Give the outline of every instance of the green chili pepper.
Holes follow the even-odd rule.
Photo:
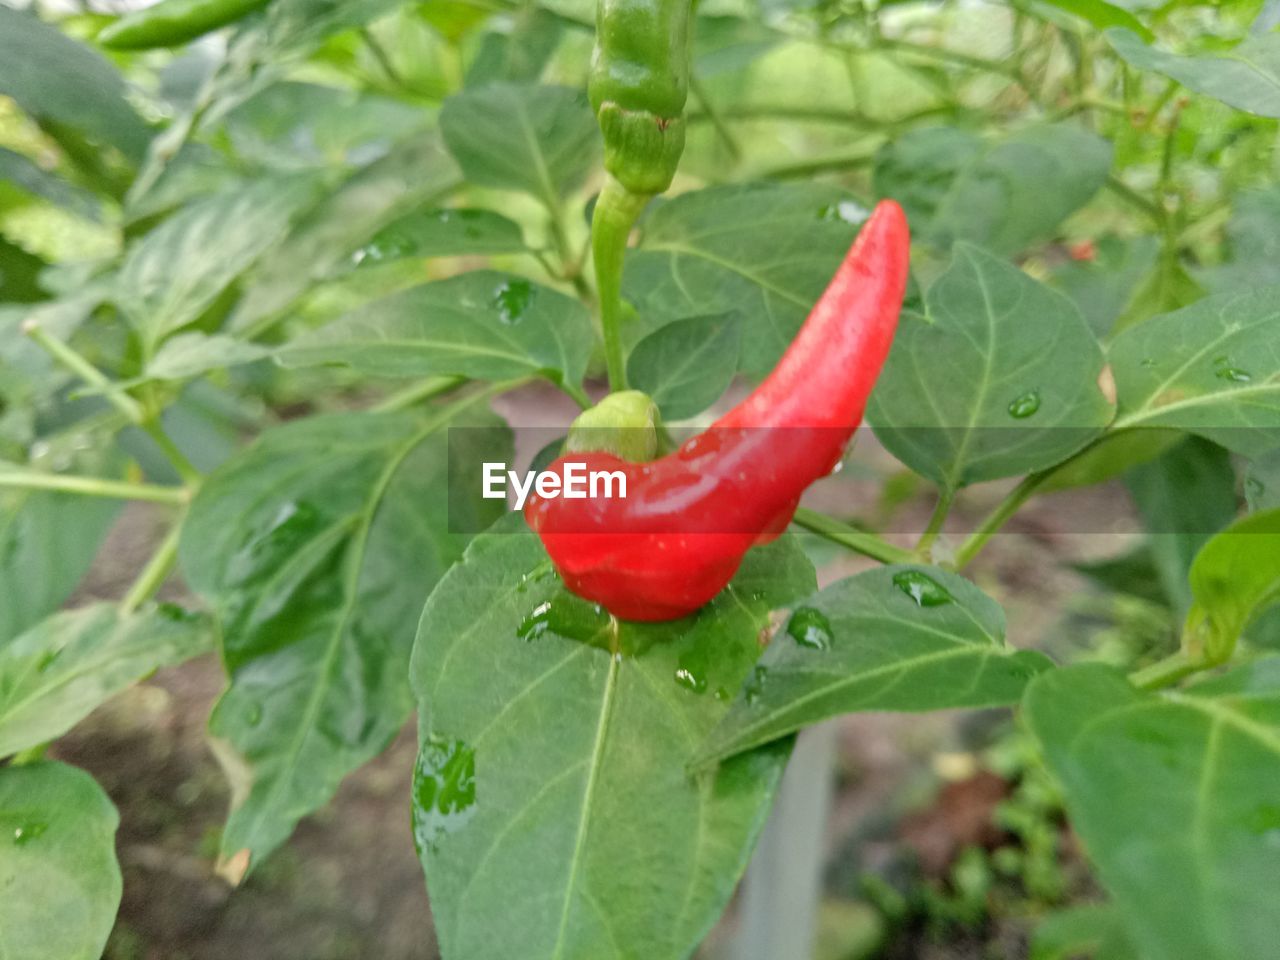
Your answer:
[[[177,46],[238,20],[266,6],[269,0],[162,0],[156,4],[125,16],[105,28],[96,38],[102,46],[117,50],[141,50]]]
[[[596,203],[592,227],[592,244],[610,384],[614,390],[625,390],[625,369],[620,330],[622,318],[621,279],[628,236],[649,198],[669,188],[685,145],[685,120],[683,114],[689,82],[689,22],[693,0],[599,0],[597,11],[597,37],[588,85],[589,97],[602,132],[605,146],[605,167],[610,175]]]
[[[663,192],[670,185],[684,148],[685,126],[683,112],[687,96],[689,73],[688,53],[691,0],[600,0],[597,10],[597,38],[587,90],[604,136],[607,170],[631,193],[652,195]]]

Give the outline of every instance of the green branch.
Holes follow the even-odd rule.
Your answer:
[[[794,524],[859,553],[884,563],[910,563],[917,559],[914,553],[888,543],[875,534],[863,532],[825,515],[805,508],[799,508],[793,519]]]
[[[962,544],[955,557],[955,569],[962,569],[978,555],[987,543],[1030,498],[1054,471],[1044,471],[1028,475],[1005,497],[972,535]]]
[[[126,615],[134,612],[156,592],[172,572],[176,559],[183,524],[184,516],[180,516],[175,519],[165,537],[121,602],[121,612]]]
[[[186,487],[143,484],[90,477],[46,473],[22,470],[0,471],[0,488],[13,488],[31,490],[42,490],[108,498],[178,505],[187,503],[190,498],[190,491]]]
[[[400,391],[392,393],[370,408],[370,412],[377,413],[396,412],[448,393],[465,383],[467,379],[459,376],[436,376],[427,378]]]
[[[22,326],[22,332],[43,349],[57,362],[75,374],[86,383],[100,390],[105,398],[134,424],[141,424],[145,418],[143,409],[137,401],[122,390],[85,358],[65,343],[51,336],[34,319],[27,319]]]

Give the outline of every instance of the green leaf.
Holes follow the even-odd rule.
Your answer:
[[[67,765],[48,763],[0,768],[0,891],[0,942],[6,960],[99,960],[115,920],[123,887],[115,853],[115,835],[119,816],[102,789],[88,774]]]
[[[1086,955],[1093,960],[1132,960],[1135,954],[1123,925],[1123,918],[1113,904],[1086,903],[1062,908],[1048,914],[1037,924],[1031,947],[1030,960],[1069,960]]]
[[[1109,236],[1097,241],[1095,259],[1091,261],[1071,261],[1054,271],[1050,283],[1074,302],[1097,337],[1105,337],[1113,328],[1139,289],[1139,284],[1153,272],[1159,248],[1158,240],[1151,236],[1124,238]]]
[[[1185,614],[1192,600],[1186,580],[1194,557],[1211,536],[1229,524],[1237,515],[1236,479],[1229,455],[1223,448],[1197,437],[1184,437],[1182,442],[1155,460],[1138,466],[1125,478],[1147,531],[1154,561],[1170,605],[1180,614]]]
[[[394,144],[429,125],[429,114],[415,106],[361,91],[293,82],[280,82],[257,93],[228,114],[223,123],[238,161],[285,169],[367,164],[386,154]]]
[[[288,55],[299,57],[310,52],[330,37],[341,32],[366,26],[396,10],[401,4],[400,0],[276,0],[268,5],[263,29],[265,46],[262,58],[267,61],[281,60]]]
[[[35,15],[0,5],[0,94],[10,97],[34,118],[66,125],[115,148],[132,161],[141,159],[150,139],[150,131],[125,99],[125,83],[119,72],[96,51],[67,37],[60,30],[39,20]]]
[[[1114,336],[1135,325],[1141,323],[1154,316],[1170,312],[1190,305],[1205,296],[1206,291],[1176,257],[1162,256],[1157,259],[1154,267],[1136,291],[1123,312],[1116,320],[1109,333]]]
[[[967,130],[945,126],[934,126],[912,130],[882,146],[876,155],[873,171],[873,185],[877,196],[893,198],[902,205],[914,232],[919,233],[936,215],[956,179],[966,167],[979,161],[986,149],[982,138]]]
[[[785,743],[733,759],[711,775],[694,779],[685,768],[699,742],[727,709],[723,700],[750,670],[769,609],[813,590],[813,570],[789,537],[749,553],[734,583],[694,617],[663,624],[623,624],[567,593],[551,572],[542,547],[517,521],[474,541],[462,563],[441,582],[425,608],[414,653],[413,678],[419,700],[422,747],[414,780],[414,824],[444,956],[469,960],[624,960],[682,960],[691,954],[728,902],[763,822],[790,745]]]
[[[469,181],[477,185],[524,191],[536,197],[548,206],[556,209],[569,193],[581,186],[598,161],[599,133],[585,96],[581,91],[563,87],[496,84],[449,96],[440,113],[440,127],[448,147]]]
[[[1063,460],[1097,436],[1112,418],[1112,410],[1097,383],[1103,368],[1102,349],[1070,301],[1000,259],[967,244],[957,244],[949,267],[925,293],[927,318],[908,313],[902,316],[891,353],[869,404],[867,416],[885,446],[911,468],[951,490],[976,482],[1043,469]]]
[[[263,179],[244,187],[236,186],[193,203],[147,234],[127,254],[117,283],[116,302],[152,350],[169,334],[197,320],[225,288],[269,250],[281,244],[291,224],[318,195],[320,183],[316,178],[296,175]]]
[[[564,23],[557,15],[542,7],[527,6],[514,13],[511,26],[507,30],[495,29],[484,34],[466,73],[465,84],[469,88],[504,82],[535,84],[539,80],[557,49],[564,33]]]
[[[1099,665],[1074,666],[1039,676],[1026,691],[1024,715],[1063,791],[1071,822],[1113,898],[1141,955],[1149,960],[1232,960],[1270,955],[1275,949],[1274,892],[1280,884],[1280,812],[1274,788],[1280,773],[1280,658],[1269,658],[1179,693],[1141,694],[1113,669]]]
[[[405,211],[437,199],[457,184],[458,170],[433,132],[398,145],[386,156],[358,172],[316,205],[262,261],[250,279],[243,299],[228,323],[233,331],[254,330],[281,315],[321,279],[328,277],[360,247]]]
[[[1236,452],[1252,457],[1280,445],[1280,287],[1262,287],[1209,297],[1181,310],[1151,319],[1120,334],[1107,352],[1115,380],[1119,406],[1115,429],[1138,426],[1165,427],[1195,432]]]
[[[1149,544],[1143,543],[1123,553],[1096,561],[1071,564],[1071,568],[1106,590],[1139,598],[1157,607],[1165,607],[1168,603],[1166,588]]]
[[[1228,651],[1254,618],[1280,599],[1280,510],[1270,510],[1245,517],[1211,539],[1196,556],[1190,571],[1190,585],[1195,604],[1189,616],[1189,624],[1206,624],[1211,633],[1202,640],[1211,650]]]
[[[1153,35],[1123,4],[1117,5],[1101,0],[1044,0],[1045,3],[1078,17],[1097,29],[1103,30],[1114,27],[1127,29],[1148,41],[1154,39]]]
[[[695,316],[737,312],[743,317],[741,368],[750,373],[764,373],[772,367],[793,338],[839,264],[867,211],[841,189],[819,185],[748,184],[710,188],[686,193],[655,207],[645,223],[640,248],[629,255],[624,276],[624,296],[636,306],[638,319],[624,327],[624,338],[632,345],[668,322]]]
[[[578,301],[519,277],[485,270],[468,273],[442,281],[416,286],[365,306],[342,319],[297,338],[281,350],[278,358],[288,366],[340,362],[368,375],[418,377],[443,374],[498,381],[537,374],[574,384],[583,377],[594,337],[587,312]]]
[[[480,395],[420,418],[406,414],[342,414],[313,417],[268,431],[205,480],[184,526],[179,556],[188,583],[214,606],[222,625],[224,658],[231,682],[211,716],[210,728],[237,787],[236,801],[223,835],[224,872],[234,880],[284,841],[300,818],[326,804],[345,775],[380,752],[403,723],[412,704],[405,676],[416,616],[431,586],[460,555],[465,539],[453,529],[477,529],[503,509],[499,502],[478,500],[480,490],[446,490],[451,452],[441,431]],[[483,459],[509,460],[504,431],[461,431],[486,446]]]
[[[30,196],[38,197],[87,219],[98,220],[101,215],[101,205],[93,194],[71,183],[55,173],[46,170],[24,155],[4,148],[0,148],[0,187],[7,185]]]
[[[221,334],[208,335],[194,332],[178,335],[166,341],[147,365],[145,379],[182,380],[214,370],[254,362],[271,354],[270,348],[246,342]]]
[[[1259,512],[1280,507],[1280,448],[1261,456],[1250,463],[1246,471],[1244,486],[1250,512]]]
[[[1215,292],[1230,292],[1241,288],[1280,283],[1280,186],[1268,189],[1243,191],[1234,198],[1231,218],[1225,227],[1228,262],[1201,272],[1196,275]]]
[[[1120,476],[1134,467],[1152,461],[1179,443],[1183,435],[1175,431],[1155,429],[1137,429],[1113,433],[1108,433],[1054,469],[1038,489],[1042,493],[1082,486],[1092,486]]]
[[[658,404],[664,418],[669,421],[692,417],[711,406],[728,388],[737,370],[742,328],[741,317],[734,312],[675,321],[660,328],[636,344],[628,359],[628,380],[632,386],[646,393]]]
[[[0,651],[10,640],[57,609],[67,599],[90,568],[102,542],[121,509],[119,503],[104,499],[44,491],[0,489]],[[9,465],[0,463],[0,471]]]
[[[414,212],[397,220],[378,232],[370,242],[355,252],[351,259],[353,265],[364,268],[409,258],[423,259],[436,257],[501,255],[528,252],[521,228],[518,224],[492,211],[480,209],[435,208]]]
[[[54,614],[0,647],[0,757],[9,756],[61,736],[106,700],[161,667],[173,665],[213,649],[214,636],[207,619],[170,607],[153,608],[133,615],[120,615],[115,605],[106,603]]]
[[[1252,35],[1232,49],[1217,55],[1183,56],[1146,45],[1139,36],[1128,30],[1114,27],[1106,31],[1105,36],[1117,53],[1130,65],[1137,69],[1156,72],[1175,80],[1193,91],[1216,99],[1240,110],[1267,117],[1280,117],[1280,33],[1274,32]]]
[[[875,185],[878,196],[906,197],[915,234],[944,247],[958,240],[967,240],[1001,254],[1014,254],[1053,236],[1061,221],[1088,202],[1104,184],[1112,162],[1109,142],[1070,123],[1026,127],[998,142],[984,144],[969,134],[944,128],[926,128],[911,132],[884,147],[876,160]]]
[[[41,286],[40,275],[49,265],[41,258],[32,254],[0,235],[0,303],[32,303],[46,299],[50,293]]]
[[[1016,650],[1006,644],[1004,614],[998,605],[964,578],[935,567],[886,566],[841,580],[803,601],[774,636],[749,681],[736,698],[729,713],[699,748],[699,762],[717,760],[771,741],[840,714],[868,710],[923,711],[948,708],[1007,705],[1018,701],[1029,678],[1052,665],[1042,653]]]
[[[692,70],[704,82],[711,77],[744,70],[784,42],[783,35],[755,18],[714,13],[698,15],[693,32]]]

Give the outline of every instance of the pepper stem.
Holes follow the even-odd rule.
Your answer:
[[[615,392],[627,389],[624,356],[621,337],[623,314],[621,287],[625,255],[631,231],[650,197],[630,192],[610,175],[595,205],[592,223],[592,246],[595,272],[600,303],[600,315],[610,389]]]

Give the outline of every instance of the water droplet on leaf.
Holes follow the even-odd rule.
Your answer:
[[[545,601],[537,606],[527,615],[523,619],[517,628],[517,635],[520,639],[531,642],[546,633],[550,625],[551,601]]]
[[[514,325],[520,322],[528,308],[533,295],[533,288],[529,281],[512,279],[503,282],[493,292],[491,304],[497,311],[498,318],[503,324]]]
[[[699,694],[704,693],[707,688],[707,681],[706,676],[695,672],[687,666],[682,665],[676,670],[675,679],[677,684],[688,691]]]
[[[37,821],[30,821],[19,825],[14,830],[12,839],[15,846],[23,846],[37,839],[47,831],[48,823]]]
[[[861,224],[868,218],[868,211],[857,203],[850,201],[841,201],[836,203],[829,204],[819,209],[817,218],[824,222],[842,222],[855,225]]]
[[[424,850],[434,851],[443,837],[456,831],[466,824],[474,814],[476,801],[475,754],[464,742],[431,736],[422,744],[414,771],[412,820],[415,845],[420,855]]]
[[[1229,366],[1218,369],[1215,374],[1217,378],[1230,382],[1237,383],[1247,383],[1251,382],[1252,378],[1251,374],[1239,368]]]
[[[829,650],[833,640],[833,634],[830,622],[826,616],[815,608],[800,607],[792,614],[787,624],[787,632],[798,645],[815,650]]]
[[[919,607],[937,607],[952,603],[954,598],[939,584],[933,579],[919,570],[907,570],[895,574],[892,579],[895,586],[914,601]]]
[[[1037,413],[1041,405],[1041,399],[1038,391],[1031,390],[1020,395],[1010,402],[1007,409],[1010,416],[1016,419],[1026,419]]]
[[[768,675],[768,668],[761,665],[755,667],[744,689],[744,698],[749,705],[756,703],[763,694]]]

